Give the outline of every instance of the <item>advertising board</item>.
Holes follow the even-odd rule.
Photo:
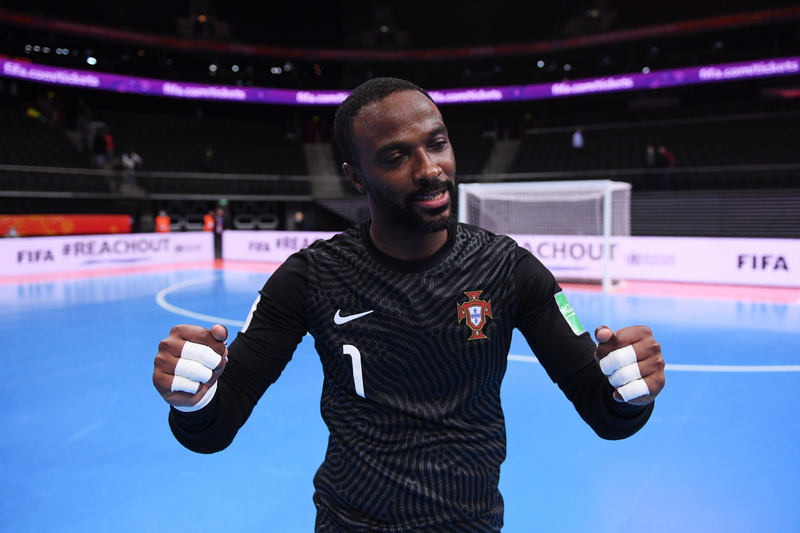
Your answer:
[[[800,239],[696,238],[664,237],[613,237],[610,242],[610,271],[613,279],[787,287],[800,287]],[[511,235],[519,245],[532,253],[560,279],[601,280],[603,273],[603,237],[585,236]],[[223,258],[248,261],[281,262],[316,239],[329,239],[335,233],[325,232],[226,231],[223,236]]]
[[[171,234],[132,234],[12,238],[0,240],[0,276],[13,276],[57,272],[66,272],[178,262],[214,260],[214,249],[213,234],[209,232],[188,232]]]
[[[292,254],[306,247],[315,241],[321,239],[325,240],[335,236],[336,232],[286,231],[224,231],[222,239],[222,257],[226,260],[231,260],[282,263]]]

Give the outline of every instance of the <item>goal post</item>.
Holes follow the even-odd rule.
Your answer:
[[[581,236],[600,238],[597,248],[602,250],[602,273],[580,278],[583,282],[602,283],[604,290],[609,290],[612,284],[611,264],[612,236],[630,236],[630,184],[608,180],[582,180],[580,181],[484,183],[459,184],[459,221],[481,227],[495,233],[513,235]],[[570,273],[553,271],[560,280],[571,280]]]

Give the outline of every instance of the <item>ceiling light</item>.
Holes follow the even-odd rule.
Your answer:
[[[92,65],[92,66],[97,64],[97,61],[95,57],[89,56],[86,60],[87,64]]]
[[[232,71],[234,72],[238,72],[239,70],[239,69],[238,65],[233,65],[231,68]]]

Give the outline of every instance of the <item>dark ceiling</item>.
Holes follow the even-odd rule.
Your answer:
[[[562,37],[741,12],[754,11],[798,4],[788,0],[678,0],[645,2],[640,0],[558,0],[532,2],[500,0],[461,0],[457,2],[438,2],[406,0],[402,3],[370,0],[331,0],[323,2],[255,2],[251,0],[110,0],[86,0],[79,2],[48,0],[1,0],[0,5],[10,10],[49,17],[175,36],[177,18],[187,16],[191,4],[210,6],[209,15],[230,24],[232,37],[235,41],[303,47],[353,48],[367,46],[396,46],[415,48],[428,48],[538,41]],[[391,36],[400,35],[398,39],[378,40],[376,44],[369,45],[365,34],[380,32],[384,25]]]

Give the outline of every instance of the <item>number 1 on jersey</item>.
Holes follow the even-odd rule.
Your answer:
[[[354,384],[356,393],[363,398],[365,398],[361,360],[361,355],[359,351],[354,345],[343,345],[343,353],[346,355],[350,355],[352,362]]]

